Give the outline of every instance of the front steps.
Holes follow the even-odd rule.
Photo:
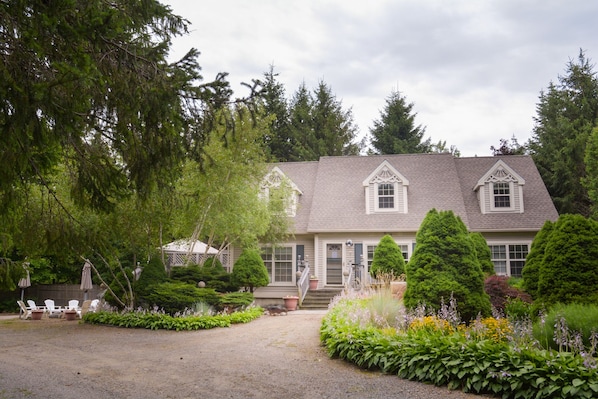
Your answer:
[[[299,309],[306,310],[317,310],[328,309],[328,306],[333,297],[341,293],[342,288],[322,288],[324,289],[310,290],[308,291]]]

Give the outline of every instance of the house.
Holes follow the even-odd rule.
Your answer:
[[[451,210],[460,217],[470,231],[482,233],[489,245],[496,272],[500,275],[520,276],[531,242],[546,220],[556,221],[558,215],[532,158],[528,156],[509,156],[456,158],[449,154],[405,154],[373,156],[322,157],[319,161],[272,164],[262,186],[264,191],[286,179],[293,192],[287,211],[294,223],[294,236],[287,242],[272,248],[264,245],[262,254],[271,278],[270,286],[257,289],[256,299],[280,298],[285,294],[297,293],[298,270],[307,259],[311,274],[318,277],[320,287],[342,287],[348,277],[346,271],[360,264],[366,277],[372,261],[375,247],[384,234],[391,234],[401,248],[405,261],[410,258],[416,245],[415,237],[422,221],[430,209]],[[232,248],[230,255],[233,261],[238,258],[241,248]]]

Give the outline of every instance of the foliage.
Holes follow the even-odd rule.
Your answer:
[[[351,110],[343,110],[341,101],[337,100],[330,88],[324,81],[320,81],[317,88],[311,94],[303,82],[289,101],[289,114],[288,131],[291,138],[290,144],[292,144],[289,154],[279,153],[279,158],[291,161],[308,161],[317,160],[323,156],[355,155],[359,154],[359,147],[353,142],[357,133],[357,129],[354,124]]]
[[[178,282],[166,282],[160,284],[154,285],[152,291],[145,296],[145,299],[150,306],[157,306],[169,314],[173,314],[177,312],[181,312],[188,308],[191,308],[195,303],[203,301],[212,305],[218,302],[218,296],[214,290],[210,289],[199,289],[194,285]]]
[[[590,214],[593,218],[598,219],[598,127],[594,127],[588,140],[584,156],[584,160],[586,169],[586,175],[582,177],[582,185],[587,190],[589,199],[591,202],[591,207]]]
[[[22,262],[15,262],[9,259],[4,258],[0,258],[0,291],[11,291],[16,289],[19,279],[25,277],[26,273]]]
[[[482,271],[486,276],[495,274],[494,265],[492,262],[492,254],[486,240],[482,234],[478,232],[470,232],[469,236],[473,243],[477,258],[480,264]]]
[[[554,225],[553,230],[549,237],[545,247],[544,255],[540,268],[536,301],[542,302],[549,306],[556,303],[596,303],[598,299],[598,251],[598,222],[579,215],[561,215]]]
[[[450,211],[443,211],[439,212],[433,209],[425,217],[416,236],[417,245],[413,254],[407,265],[407,287],[404,298],[405,304],[408,308],[413,309],[421,303],[438,310],[442,301],[454,297],[459,307],[459,312],[464,320],[468,321],[476,318],[480,313],[483,317],[490,315],[491,308],[488,295],[484,291],[484,281],[482,272],[473,243],[463,222]]]
[[[249,290],[252,294],[255,288],[269,285],[270,277],[258,250],[254,249],[244,249],[234,265],[232,274],[233,276],[233,281]]]
[[[374,120],[374,127],[369,130],[372,137],[371,142],[373,149],[376,154],[399,154],[424,153],[430,151],[430,139],[422,141],[426,129],[420,125],[415,126],[415,118],[417,114],[412,113],[414,103],[407,103],[406,97],[401,95],[399,91],[393,91],[386,100],[386,104],[384,109],[381,113],[380,120]]]
[[[527,294],[509,285],[508,282],[509,277],[505,276],[500,276],[494,275],[486,278],[484,282],[484,290],[489,295],[491,304],[494,308],[502,314],[505,314],[506,308],[509,300],[516,299],[529,303],[531,303],[531,297]]]
[[[253,246],[266,235],[272,241],[283,240],[288,233],[289,222],[286,216],[271,209],[268,201],[264,201],[261,195],[260,185],[266,173],[266,167],[264,162],[263,139],[271,122],[271,118],[264,117],[262,112],[253,115],[253,119],[248,109],[244,107],[237,107],[232,123],[236,126],[235,132],[228,132],[225,124],[216,126],[210,134],[209,143],[203,146],[203,162],[190,161],[185,164],[181,183],[176,188],[179,201],[179,211],[175,217],[176,235],[195,239],[201,239],[211,246],[213,242],[233,244],[241,246]]]
[[[145,266],[137,281],[134,284],[134,289],[136,297],[136,304],[139,306],[148,307],[152,304],[148,302],[147,296],[152,294],[155,287],[160,284],[166,282],[167,278],[166,272],[162,263],[157,257],[153,257]]]
[[[253,303],[255,299],[253,294],[248,292],[232,292],[224,294],[220,297],[220,308],[230,308],[234,309],[236,308],[249,306]]]
[[[201,281],[205,282],[207,288],[212,288],[219,292],[224,292],[237,291],[240,286],[232,282],[232,275],[225,270],[218,258],[211,257],[206,260],[202,266],[193,264],[188,266],[180,267],[175,267],[171,269],[171,280],[180,281],[196,285]]]
[[[576,213],[588,216],[591,211],[591,203],[586,187],[593,184],[586,180],[586,186],[581,182],[587,174],[585,162],[586,146],[593,129],[597,126],[598,110],[598,81],[593,65],[581,49],[577,61],[570,60],[567,65],[565,75],[558,78],[558,83],[550,83],[546,92],[541,91],[532,137],[528,144],[532,156],[559,214]]]
[[[373,260],[371,265],[370,272],[375,278],[380,279],[382,275],[388,276],[393,280],[405,273],[405,262],[400,248],[395,241],[390,235],[384,235],[376,247],[374,254]]]
[[[539,315],[533,303],[518,297],[513,298],[509,298],[506,300],[504,312],[507,318],[516,322],[519,321],[535,320]]]
[[[107,312],[87,313],[83,318],[84,323],[110,325],[129,328],[142,328],[156,330],[161,329],[181,331],[228,327],[232,324],[247,323],[260,317],[263,313],[263,309],[259,307],[253,307],[242,311],[229,314],[177,317],[166,314],[162,312],[150,311],[142,311],[121,313]]]
[[[512,331],[505,319],[477,319],[466,329],[460,328],[455,331],[438,317],[425,317],[414,323],[414,327],[403,330],[379,329],[355,317],[355,312],[367,305],[363,300],[340,299],[324,317],[320,331],[320,337],[330,356],[336,356],[368,369],[378,369],[387,374],[396,374],[400,377],[441,386],[446,385],[451,389],[460,389],[465,392],[496,395],[505,398],[594,398],[598,390],[598,373],[596,368],[586,364],[582,356],[537,349],[527,345],[516,346],[506,338]]]
[[[187,33],[187,21],[171,13],[169,8],[157,1],[135,2],[107,2],[95,1],[1,3],[0,10],[2,51],[0,95],[2,102],[0,121],[5,128],[2,135],[2,176],[0,183],[2,203],[7,203],[19,187],[35,182],[43,185],[45,174],[62,161],[70,166],[74,180],[73,193],[78,202],[106,210],[134,187],[141,193],[148,193],[156,177],[166,175],[182,153],[183,146],[184,108],[198,107],[191,98],[204,105],[211,101],[222,101],[230,95],[227,83],[219,82],[199,86],[199,66],[196,61],[198,51],[192,50],[180,61],[170,64],[167,60],[172,37]]]
[[[586,351],[586,348],[594,348],[589,351],[594,352],[598,344],[598,333],[597,329],[598,323],[598,305],[594,304],[557,304],[550,308],[548,313],[534,323],[533,328],[534,338],[547,349],[550,348],[561,351],[568,351],[579,354]]]
[[[553,230],[554,224],[552,221],[547,220],[541,229],[536,235],[531,245],[530,251],[526,259],[522,272],[523,285],[526,292],[528,292],[534,299],[538,297],[538,285],[540,273],[540,269],[544,259],[546,245]]]
[[[400,319],[404,316],[404,308],[401,302],[394,298],[393,298],[392,294],[388,288],[383,288],[383,289],[373,294],[368,302],[368,307],[371,318],[371,323],[379,328],[383,328],[395,326]]]
[[[514,135],[510,138],[510,141],[505,139],[500,138],[500,146],[497,148],[493,146],[489,147],[493,154],[493,156],[510,155],[526,155],[526,149],[525,145],[519,145],[518,141]]]
[[[272,65],[267,73],[264,74],[263,88],[261,98],[265,113],[274,117],[269,128],[269,134],[264,136],[264,142],[265,146],[268,150],[268,156],[272,161],[285,162],[294,160],[293,152],[297,145],[296,138],[292,134],[290,126],[290,111],[288,102],[285,96],[285,86],[276,80],[278,74],[274,72],[274,68]]]

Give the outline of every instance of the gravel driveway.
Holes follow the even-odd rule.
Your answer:
[[[248,324],[210,330],[187,332],[155,331],[87,325],[77,322],[45,318],[41,321],[0,320],[0,398],[289,398],[349,398],[468,399],[484,397],[403,380],[395,376],[365,371],[341,360],[328,358],[319,341],[319,328],[324,312],[296,311],[284,316],[264,316]]]

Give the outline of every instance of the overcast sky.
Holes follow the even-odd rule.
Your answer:
[[[218,72],[226,72],[237,97],[248,93],[240,84],[261,77],[273,65],[289,99],[304,80],[309,91],[315,89],[321,79],[327,84],[345,109],[351,108],[361,138],[368,133],[374,120],[378,120],[390,93],[397,90],[415,105],[416,123],[426,127],[426,136],[434,142],[445,139],[448,145],[456,145],[463,156],[491,155],[490,146],[499,144],[499,139],[515,135],[521,144],[530,139],[540,91],[563,75],[569,60],[576,60],[581,48],[595,65],[598,60],[598,0],[486,0],[482,1],[416,0],[201,0],[162,0],[191,23],[189,35],[175,39],[172,57],[179,58],[192,46],[202,52],[199,60],[205,80],[213,80]]]

